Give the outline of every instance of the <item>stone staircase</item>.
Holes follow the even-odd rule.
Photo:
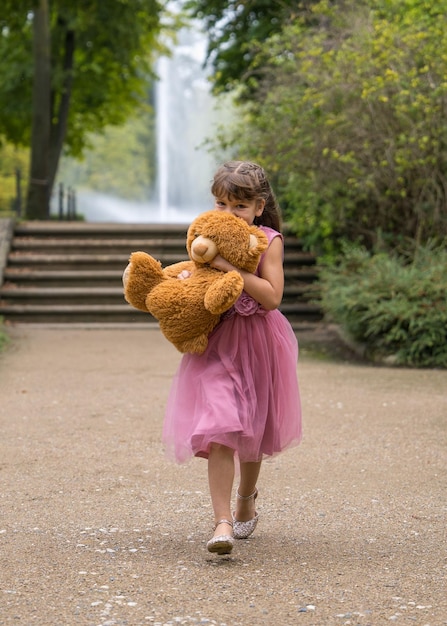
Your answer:
[[[3,282],[0,292],[0,315],[6,323],[71,324],[147,324],[155,322],[151,315],[134,309],[126,303],[123,297],[121,278],[131,252],[138,250],[144,250],[160,260],[163,266],[188,258],[185,246],[187,225],[56,222],[26,222],[15,225],[5,263]],[[287,236],[285,242],[285,271],[286,281],[284,297],[281,309],[294,325],[313,324],[322,318],[320,307],[310,303],[307,293],[316,280],[315,258],[302,250],[296,237]]]

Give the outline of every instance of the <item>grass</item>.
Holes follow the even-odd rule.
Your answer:
[[[9,341],[9,338],[4,328],[2,318],[0,318],[0,352],[2,352]]]
[[[314,331],[308,332],[296,331],[300,349],[300,357],[315,360],[330,362],[347,363],[345,362],[364,364],[365,360],[357,353],[345,342],[341,338],[339,334],[322,323],[320,328],[318,328]]]

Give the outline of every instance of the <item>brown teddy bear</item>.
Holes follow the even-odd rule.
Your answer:
[[[127,302],[137,309],[150,313],[159,321],[160,329],[168,340],[181,352],[201,353],[207,348],[208,336],[218,323],[222,314],[234,304],[242,293],[244,284],[242,277],[237,271],[222,272],[209,266],[209,262],[219,254],[237,268],[252,272],[256,270],[261,254],[268,246],[267,236],[257,227],[249,225],[241,219],[229,213],[213,210],[200,214],[188,228],[186,246],[190,260],[178,263],[162,268],[161,263],[145,252],[135,252],[131,254],[129,264],[123,273],[124,295]],[[183,271],[186,278],[178,278]]]

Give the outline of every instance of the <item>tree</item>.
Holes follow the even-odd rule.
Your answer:
[[[9,216],[12,211],[22,211],[21,178],[22,172],[29,170],[29,151],[24,148],[17,148],[10,144],[5,144],[0,147],[0,216],[4,215]]]
[[[379,242],[393,248],[408,238],[418,243],[447,236],[447,56],[439,51],[447,50],[447,34],[443,19],[447,12],[447,0],[424,2],[413,0],[355,2],[347,0],[340,12],[323,0],[313,8],[314,22],[312,27],[298,19],[264,44],[269,53],[255,98],[240,111],[240,123],[227,142],[237,146],[238,154],[261,161],[275,177],[278,194],[291,222],[310,247],[328,251],[337,249],[341,238],[360,241],[372,248]]]
[[[310,17],[309,8],[317,0],[285,0],[273,2],[269,0],[190,0],[185,4],[193,16],[203,20],[208,37],[208,59],[215,70],[212,79],[216,93],[231,91],[236,88],[241,88],[240,99],[250,99],[255,94],[262,71],[263,62],[268,58],[268,50],[264,46],[265,41],[274,34],[281,32],[286,25],[293,22],[298,15]]]
[[[68,154],[79,156],[86,145],[90,133],[97,132],[109,125],[118,125],[147,100],[152,62],[160,29],[161,4],[156,0],[112,0],[106,3],[99,0],[54,0],[47,11],[46,0],[3,0],[0,24],[0,134],[15,145],[31,145],[31,164],[27,216],[46,218],[49,212],[48,204],[63,148]],[[45,53],[50,49],[50,86],[38,76],[45,76]],[[42,194],[42,180],[47,180],[44,198]],[[31,86],[34,75],[35,81],[34,98]],[[49,135],[44,128],[49,123]]]
[[[50,94],[51,88],[50,65],[50,50],[49,13],[47,0],[40,0],[34,11],[33,28],[33,50],[34,66],[32,118],[30,180],[29,178],[27,205],[27,216],[31,219],[41,217],[41,212],[44,208],[49,206],[49,193],[51,188],[50,173]]]

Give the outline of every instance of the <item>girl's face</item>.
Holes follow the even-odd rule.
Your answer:
[[[234,215],[241,218],[249,225],[253,224],[255,217],[259,217],[263,213],[265,202],[263,199],[251,200],[252,201],[244,200],[230,199],[227,197],[215,197],[215,209],[232,213]]]

